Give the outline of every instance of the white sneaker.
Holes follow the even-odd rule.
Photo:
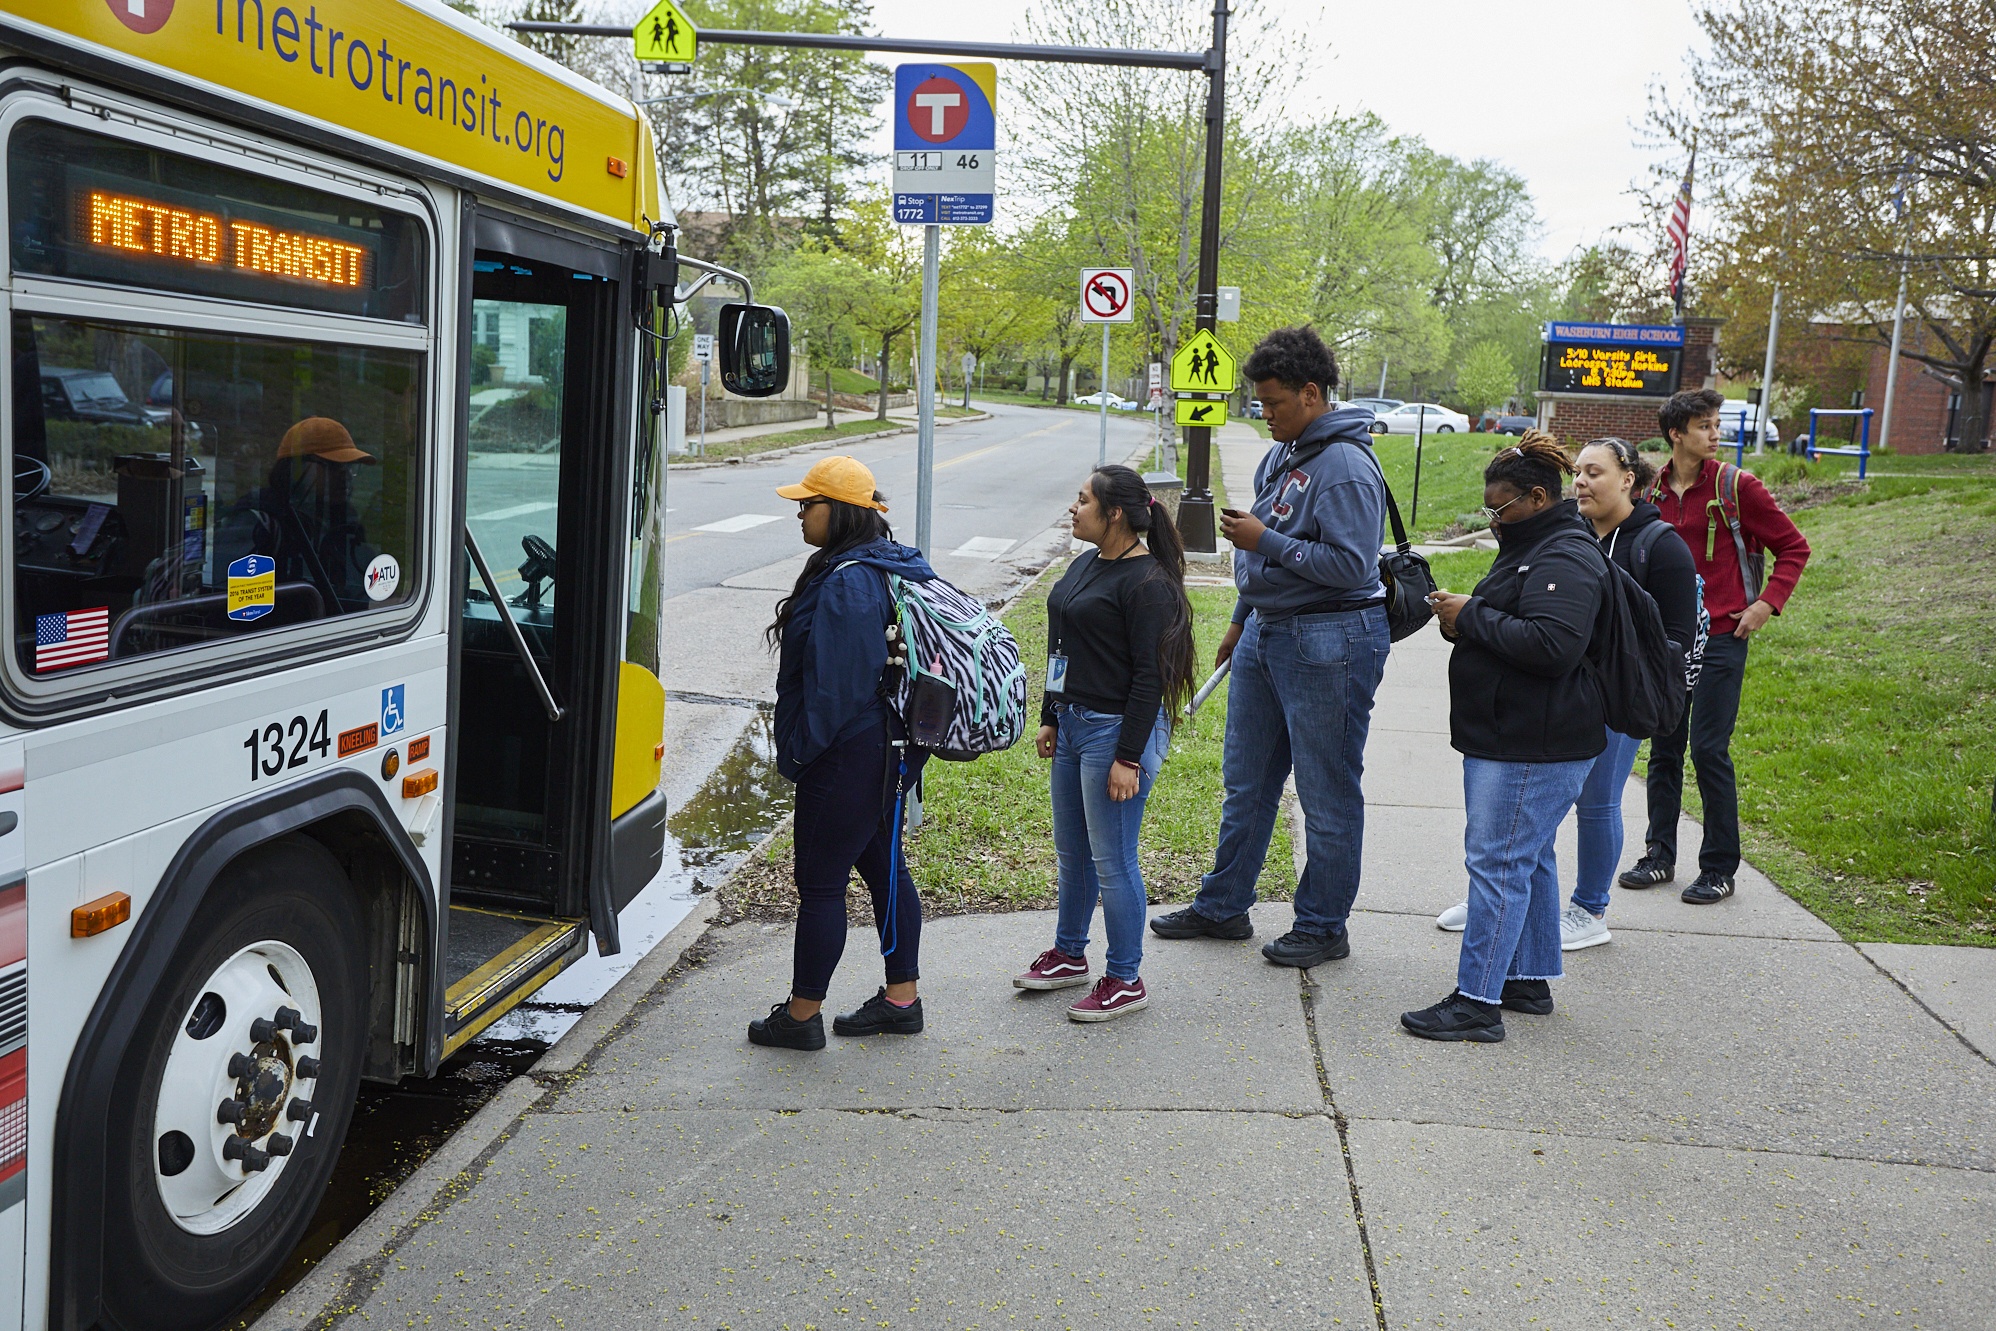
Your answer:
[[[1613,939],[1602,918],[1597,917],[1583,907],[1570,903],[1560,918],[1561,951],[1572,951],[1608,943]]]
[[[1463,932],[1466,928],[1468,906],[1465,902],[1444,910],[1436,919],[1436,925],[1440,930],[1452,932]]]

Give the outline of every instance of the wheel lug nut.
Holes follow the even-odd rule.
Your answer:
[[[252,1075],[256,1067],[256,1061],[248,1055],[239,1052],[232,1055],[227,1068],[227,1076],[237,1080],[243,1080]]]
[[[269,1154],[251,1144],[240,1136],[232,1134],[223,1143],[223,1154],[226,1159],[240,1162],[245,1172],[259,1172],[268,1166],[270,1158]]]
[[[294,1044],[300,1045],[313,1043],[318,1033],[317,1026],[300,1020],[294,1023],[291,1029],[291,1037]]]
[[[282,1133],[272,1133],[269,1137],[267,1143],[267,1153],[273,1157],[282,1157],[290,1155],[294,1147],[294,1139]]]
[[[321,1066],[320,1060],[310,1056],[302,1056],[297,1061],[295,1066],[296,1076],[300,1079],[312,1080],[319,1078]]]
[[[277,1028],[270,1019],[262,1018],[256,1018],[251,1025],[250,1032],[253,1043],[268,1043],[274,1038]]]
[[[303,1016],[298,1010],[289,1006],[279,1006],[274,1016],[274,1025],[279,1029],[292,1029]]]
[[[289,1103],[286,1116],[293,1122],[306,1122],[313,1113],[313,1106],[309,1100],[295,1096]]]
[[[217,1121],[226,1124],[243,1122],[245,1108],[244,1102],[238,1099],[230,1098],[221,1102],[217,1110]]]

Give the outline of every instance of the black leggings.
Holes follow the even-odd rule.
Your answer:
[[[921,919],[919,898],[903,854],[896,848],[898,882],[890,935],[887,882],[890,839],[899,833],[893,822],[893,777],[887,765],[896,755],[884,724],[832,747],[799,773],[796,790],[794,832],[794,876],[800,899],[794,951],[792,996],[822,1002],[845,945],[848,927],[846,901],[850,873],[856,868],[869,889],[883,944],[894,943],[883,959],[887,984],[917,980]],[[927,753],[911,747],[905,786],[912,788]]]

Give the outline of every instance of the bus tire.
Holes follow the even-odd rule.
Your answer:
[[[137,1019],[109,1122],[104,1251],[119,1255],[104,1268],[103,1305],[115,1326],[211,1327],[258,1295],[300,1241],[327,1185],[353,1111],[367,1035],[367,957],[363,916],[346,876],[326,848],[303,836],[291,836],[250,849],[224,869],[174,958],[166,987]]]

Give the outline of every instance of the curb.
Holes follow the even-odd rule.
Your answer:
[[[851,444],[918,432],[918,426],[910,425],[897,428],[841,437],[816,443],[804,444],[748,454],[743,456],[711,460],[668,461],[669,470],[696,470],[741,465],[747,462],[782,458],[802,453],[822,451],[835,445]],[[939,419],[933,423],[938,428],[993,419],[993,413],[983,412],[973,416]]]
[[[551,1079],[585,1069],[589,1057],[705,935],[717,908],[718,885],[570,1028],[526,1074],[513,1079],[448,1138],[363,1221],[253,1324],[260,1331],[288,1331],[303,1327],[328,1327],[355,1310],[380,1265],[469,1188],[489,1154],[511,1137],[525,1115],[556,1088]],[[741,861],[743,865],[767,846],[767,836]]]

